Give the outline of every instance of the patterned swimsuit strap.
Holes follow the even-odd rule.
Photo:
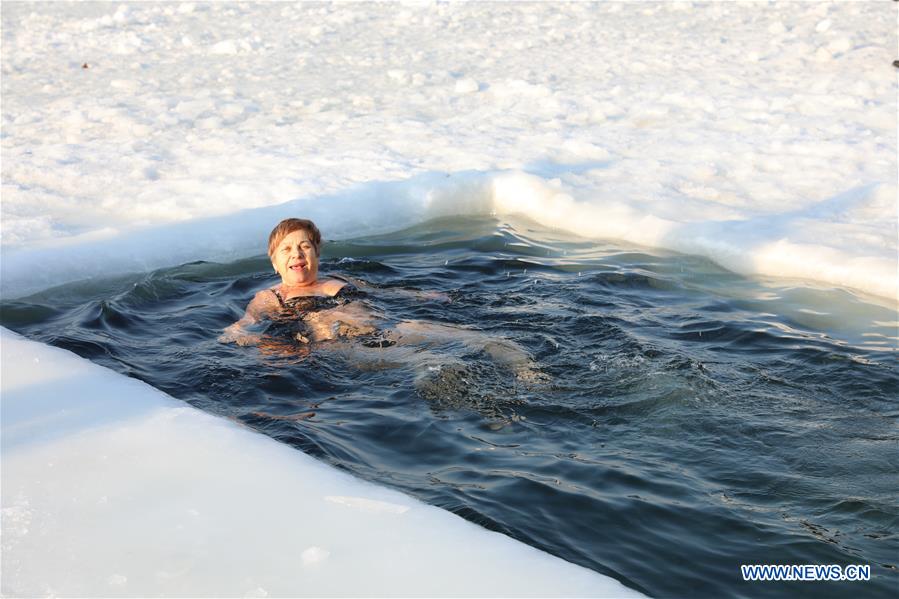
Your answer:
[[[287,309],[287,306],[282,296],[279,291],[275,288],[276,289],[270,289],[277,299],[282,309]]]

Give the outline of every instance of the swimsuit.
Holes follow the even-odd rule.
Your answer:
[[[351,283],[347,283],[333,296],[323,296],[319,295],[299,296],[284,299],[279,290],[274,288],[270,290],[276,297],[281,308],[281,313],[275,320],[281,324],[290,324],[292,328],[299,328],[299,331],[292,332],[291,336],[304,343],[310,342],[307,336],[310,331],[304,320],[306,314],[332,309],[366,297],[367,294]],[[378,330],[373,332],[353,336],[365,347],[388,347],[394,345],[395,341],[390,339],[386,331]]]
[[[316,295],[291,297],[285,300],[277,289],[270,289],[277,299],[282,310],[282,314],[287,313],[292,313],[296,316],[302,317],[306,314],[334,308],[344,305],[354,300],[363,298],[366,294],[353,285],[348,283],[343,286],[334,296],[324,296]]]

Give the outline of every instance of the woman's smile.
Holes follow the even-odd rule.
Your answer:
[[[286,235],[278,245],[271,257],[274,269],[281,275],[283,284],[289,286],[305,286],[315,284],[317,279],[318,269],[318,258],[317,251],[308,234],[305,230],[299,230]]]

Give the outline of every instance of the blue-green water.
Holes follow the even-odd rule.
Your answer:
[[[395,319],[415,319],[472,329],[519,343],[535,358],[542,380],[522,380],[475,348],[454,343],[433,344],[416,353],[327,342],[305,347],[272,333],[268,350],[216,343],[220,330],[239,316],[254,293],[277,282],[265,256],[229,264],[195,263],[135,276],[71,285],[2,304],[2,324],[29,337],[64,348],[153,385],[204,410],[227,416],[364,478],[395,487],[473,521],[656,596],[892,596],[899,583],[899,375],[895,310],[843,291],[741,278],[702,259],[571,238],[526,222],[485,219],[439,220],[383,237],[329,243],[324,248],[322,272],[361,278],[374,286],[366,302]],[[870,582],[743,583],[739,565],[752,564],[871,564]],[[448,303],[397,290],[441,291],[451,299]]]

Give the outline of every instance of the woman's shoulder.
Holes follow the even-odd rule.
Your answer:
[[[321,289],[324,294],[332,297],[336,295],[346,288],[355,288],[352,284],[345,280],[336,278],[330,278],[322,282]]]
[[[257,307],[262,308],[272,306],[277,306],[279,303],[278,286],[264,289],[256,293],[251,303],[256,305]]]

